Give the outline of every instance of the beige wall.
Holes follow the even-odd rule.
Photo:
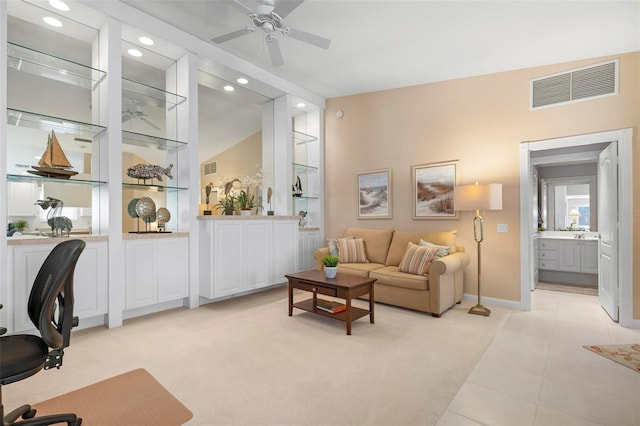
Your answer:
[[[520,301],[519,149],[522,142],[626,128],[634,128],[634,182],[640,181],[640,150],[638,146],[638,130],[640,123],[640,52],[630,54],[533,68],[331,99],[327,101],[325,129],[325,222],[327,238],[342,235],[346,227],[355,226],[404,230],[439,230],[458,229],[458,240],[473,257],[465,278],[465,293],[476,293],[477,274],[476,247],[473,239],[472,216],[464,212],[457,220],[412,220],[412,188],[411,165],[457,160],[457,184],[497,182],[503,184],[503,211],[485,212],[485,241],[482,245],[482,283],[484,296]],[[602,62],[611,58],[620,58],[620,95],[533,111],[529,110],[529,83],[530,79]],[[392,167],[393,177],[393,218],[389,220],[356,220],[356,172]],[[640,183],[634,186],[634,235],[640,235]],[[640,268],[634,268],[634,318],[640,318]],[[508,224],[508,233],[497,233],[497,223]],[[634,238],[635,258],[640,254],[640,238]],[[335,117],[338,110],[345,112],[342,119]]]

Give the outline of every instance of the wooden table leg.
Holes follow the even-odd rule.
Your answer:
[[[351,335],[351,320],[351,295],[349,291],[346,296],[346,308],[345,315],[346,329],[346,333],[347,335]]]
[[[374,322],[374,307],[375,303],[374,298],[374,284],[370,284],[369,299],[369,301],[370,323],[373,324]]]
[[[289,279],[288,282],[288,315],[292,317],[293,307],[293,284],[291,279]]]

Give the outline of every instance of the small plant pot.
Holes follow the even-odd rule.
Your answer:
[[[334,279],[336,276],[338,268],[337,266],[335,267],[326,267],[325,265],[324,269],[326,278],[330,279]]]
[[[225,209],[224,211],[225,215],[233,215],[234,213],[234,209]]]
[[[251,215],[251,209],[242,209],[241,211],[240,209],[240,214],[243,216],[247,216]]]

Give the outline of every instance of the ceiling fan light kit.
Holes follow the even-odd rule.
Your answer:
[[[315,46],[327,50],[331,42],[330,40],[316,35],[299,30],[293,29],[285,25],[283,19],[297,7],[305,1],[303,0],[295,0],[285,1],[281,0],[276,7],[274,0],[261,0],[255,11],[251,9],[237,0],[234,0],[234,4],[243,9],[244,12],[249,12],[248,17],[253,21],[253,26],[249,26],[211,39],[211,41],[217,44],[223,43],[242,36],[248,34],[252,33],[259,29],[264,33],[271,60],[272,66],[279,66],[284,64],[278,41],[277,34],[284,36],[290,36],[295,39]]]

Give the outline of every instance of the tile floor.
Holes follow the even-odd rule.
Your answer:
[[[467,425],[546,426],[599,425],[640,425],[640,374],[630,369],[584,349],[582,345],[597,344],[618,344],[640,343],[640,330],[623,328],[611,320],[600,306],[597,297],[586,295],[537,290],[532,295],[532,312],[513,312],[498,331],[496,336],[439,421],[437,426]]]

